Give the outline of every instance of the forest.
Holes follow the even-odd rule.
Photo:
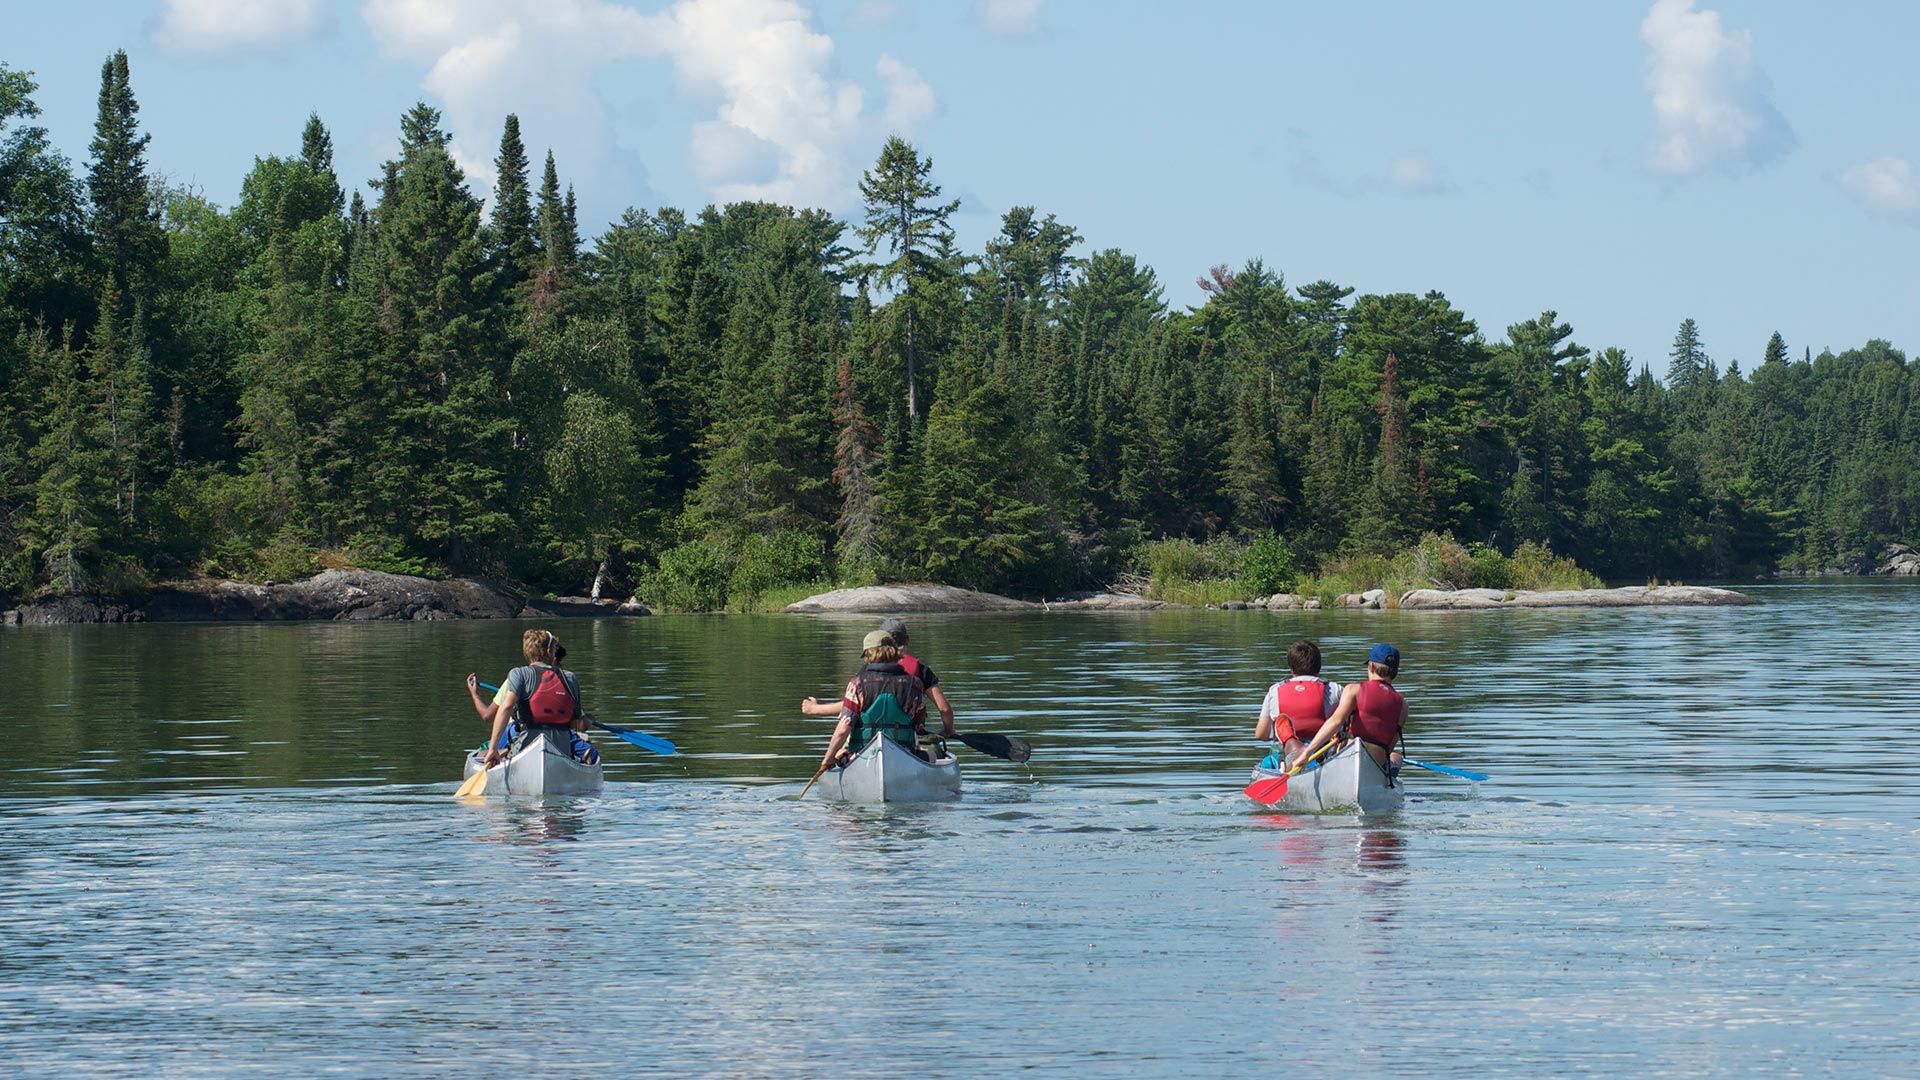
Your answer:
[[[1583,345],[1553,310],[1491,334],[1441,294],[1374,294],[1324,279],[1294,286],[1261,260],[1206,271],[1201,305],[1174,311],[1154,270],[1118,248],[1087,250],[1075,227],[1034,206],[1010,207],[981,251],[960,250],[931,156],[892,137],[863,176],[855,216],[759,203],[630,211],[589,241],[552,153],[536,169],[515,116],[503,118],[492,199],[483,203],[452,158],[439,113],[420,103],[399,118],[397,154],[366,184],[335,175],[330,134],[318,116],[253,165],[230,209],[152,175],[126,55],[104,62],[94,137],[79,167],[51,148],[28,71],[0,64],[0,591],[16,597],[123,593],[186,574],[281,582],[330,566],[495,578],[558,594],[634,594],[675,609],[726,608],[800,584],[931,581],[1042,598],[1141,575],[1167,543],[1261,555],[1287,575],[1446,537],[1477,552],[1549,551],[1609,579],[1729,578],[1813,566],[1910,536],[1920,489],[1916,367],[1886,341],[1796,357],[1778,333],[1739,327],[1759,360],[1716,359],[1694,320],[1681,322],[1660,375],[1617,348]]]

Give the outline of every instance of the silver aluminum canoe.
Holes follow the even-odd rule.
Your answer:
[[[1292,776],[1285,795],[1280,801],[1265,807],[1281,813],[1377,813],[1400,809],[1404,804],[1404,792],[1400,781],[1390,781],[1384,768],[1377,764],[1357,739],[1317,767]],[[1256,767],[1252,772],[1252,781],[1274,778],[1283,774],[1279,771]]]
[[[599,764],[585,765],[544,737],[528,739],[520,749],[505,760],[489,769],[482,795],[592,795],[601,793],[604,785],[603,769]],[[470,778],[481,769],[478,751],[467,756],[463,778]]]
[[[885,736],[877,734],[852,762],[843,767],[831,769],[820,776],[813,789],[822,799],[858,803],[948,801],[958,799],[962,793],[959,761],[950,753],[930,763],[920,758]]]

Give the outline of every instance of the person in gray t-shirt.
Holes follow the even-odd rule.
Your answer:
[[[476,674],[469,674],[467,681],[477,712],[491,724],[484,764],[490,767],[506,754],[503,736],[510,720],[522,727],[565,727],[576,733],[586,731],[590,717],[581,709],[578,676],[557,666],[566,653],[549,630],[527,630],[523,636],[523,654],[529,663],[511,670],[491,703],[483,703],[478,696]],[[526,706],[534,697],[544,675],[547,671],[557,671],[570,707],[567,722],[559,725],[535,723]],[[573,733],[569,740],[574,756],[582,760],[597,760],[597,754],[586,740]]]

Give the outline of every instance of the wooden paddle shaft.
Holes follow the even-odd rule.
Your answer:
[[[822,765],[810,779],[800,794],[799,799],[804,799],[805,794],[809,791],[811,787],[824,773],[829,767],[829,763],[823,763]]]

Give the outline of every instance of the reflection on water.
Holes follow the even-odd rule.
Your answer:
[[[920,619],[913,629],[969,728],[1026,735],[1036,748],[1027,767],[965,753],[966,797],[953,806],[857,807],[795,801],[831,725],[797,716],[792,703],[844,681],[865,620],[670,618],[564,627],[591,706],[606,720],[673,738],[687,753],[661,759],[607,739],[607,793],[583,800],[454,800],[461,751],[481,738],[460,678],[509,663],[521,624],[81,627],[0,632],[11,693],[0,705],[11,739],[0,782],[0,1056],[8,1076],[210,1077],[511,1075],[749,1077],[1336,1075],[1903,1075],[1920,1036],[1906,927],[1920,876],[1914,701],[1861,674],[1860,658],[1913,652],[1919,588],[1877,584],[1774,586],[1757,610],[1460,614],[1226,612]],[[1317,636],[1335,677],[1350,676],[1373,639],[1401,645],[1417,756],[1492,774],[1483,785],[1414,771],[1406,810],[1368,819],[1263,813],[1238,795],[1257,750],[1247,741],[1260,694],[1299,633]],[[1300,1024],[1358,1014],[1392,1023],[1303,1038]]]

